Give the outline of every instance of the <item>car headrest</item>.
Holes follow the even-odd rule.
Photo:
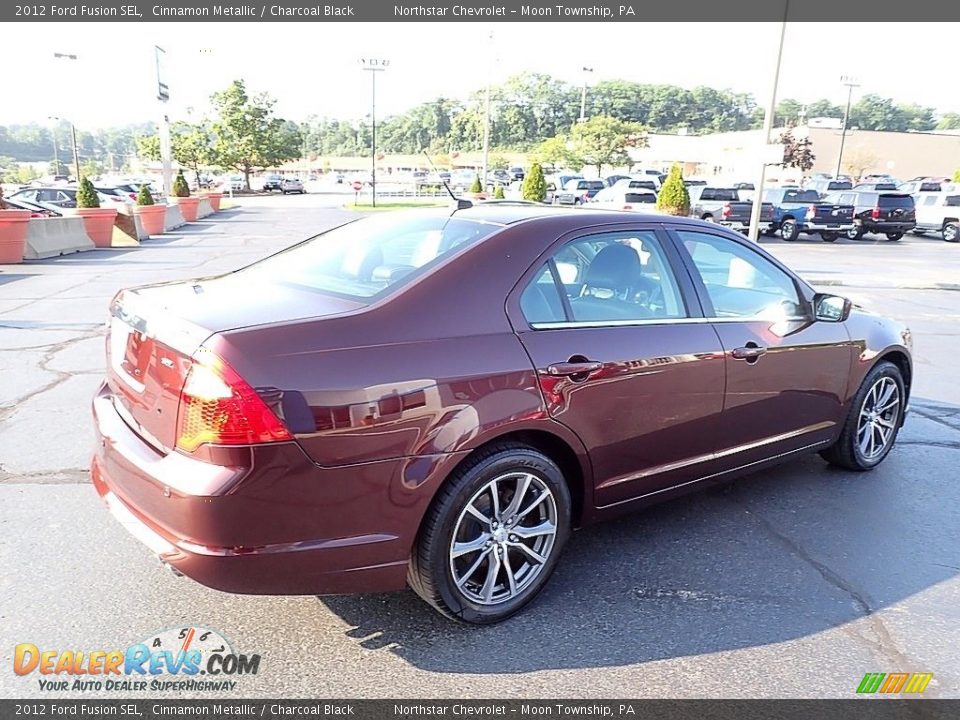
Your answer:
[[[631,247],[621,244],[612,244],[601,249],[594,258],[587,270],[584,281],[586,286],[590,288],[602,288],[610,290],[621,291],[637,286],[642,276],[642,267],[638,253]]]
[[[350,251],[341,266],[341,273],[361,281],[370,281],[375,268],[383,264],[383,253],[378,246],[370,249],[359,246]]]

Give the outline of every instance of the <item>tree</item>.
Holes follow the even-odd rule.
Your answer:
[[[213,125],[214,142],[211,158],[214,164],[226,169],[233,169],[243,173],[246,189],[250,190],[250,176],[255,170],[269,168],[300,157],[302,146],[300,131],[295,125],[274,116],[273,109],[275,101],[265,93],[254,96],[249,96],[243,80],[235,80],[227,89],[212,96],[212,101],[219,118]]]
[[[960,169],[956,169],[954,173],[952,178],[953,182],[955,182],[960,183]]]
[[[871,151],[863,146],[855,146],[845,153],[843,159],[843,166],[851,176],[855,179],[862,177],[868,170],[873,168],[878,161],[877,156]]]
[[[936,126],[936,129],[941,130],[945,130],[960,129],[960,113],[954,112],[948,112],[943,114]]]
[[[821,99],[807,105],[806,110],[806,114],[807,118],[815,118],[822,117],[839,118],[843,118],[844,109],[838,105],[836,105],[825,99]]]
[[[176,122],[171,127],[171,155],[176,162],[192,171],[195,175],[197,186],[201,185],[201,169],[211,164],[211,147],[213,140],[209,126],[205,124],[194,124],[183,122]],[[159,135],[138,137],[136,142],[139,155],[144,158],[157,161],[161,159]]]
[[[21,184],[28,184],[39,177],[39,175],[31,164],[20,164],[17,169],[16,176],[16,181]]]
[[[491,170],[505,170],[509,167],[509,163],[503,155],[493,155],[490,159],[488,165]]]
[[[493,194],[494,199],[501,200],[505,199],[505,195],[504,191],[503,186],[498,184],[495,188],[494,195]]]
[[[690,208],[690,199],[688,190],[683,180],[680,164],[672,164],[667,178],[662,186],[657,198],[656,206],[658,210],[666,214],[677,216],[688,216]]]
[[[78,208],[99,208],[100,204],[99,197],[92,183],[87,176],[81,177],[76,196],[76,204]]]
[[[140,186],[136,201],[137,206],[151,206],[155,204],[155,202],[148,184],[145,183]]]
[[[579,171],[583,163],[577,164],[578,160],[573,156],[569,147],[567,136],[559,135],[542,141],[532,153],[537,162],[552,167],[569,167]]]
[[[784,159],[780,166],[784,168],[793,167],[805,172],[809,171],[814,165],[815,156],[811,151],[812,143],[808,137],[797,140],[793,135],[792,131],[788,130],[780,136],[779,142],[784,145]]]
[[[475,176],[473,183],[471,184],[469,192],[473,194],[479,194],[483,192],[482,184],[479,176]]]
[[[543,202],[546,196],[547,187],[546,182],[541,164],[535,161],[531,165],[529,169],[525,174],[521,187],[521,193],[524,200],[536,202]]]
[[[774,125],[777,127],[791,127],[796,125],[804,106],[796,100],[786,98],[777,103],[774,118]]]
[[[604,166],[623,166],[632,164],[627,148],[645,146],[647,140],[643,135],[643,127],[637,123],[625,122],[609,116],[593,116],[582,123],[575,124],[571,132],[571,153],[583,165],[590,165],[596,167],[598,176]]]
[[[180,170],[174,180],[172,188],[173,194],[176,197],[190,197],[190,192],[189,185],[185,179],[182,170]]]

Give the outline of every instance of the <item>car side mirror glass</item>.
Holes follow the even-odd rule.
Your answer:
[[[841,322],[847,319],[849,315],[851,307],[851,300],[838,296],[826,294],[819,294],[814,297],[814,316],[817,321],[830,322]]]

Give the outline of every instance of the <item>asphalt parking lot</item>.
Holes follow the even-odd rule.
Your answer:
[[[263,655],[258,675],[239,678],[234,697],[851,697],[865,672],[933,672],[928,697],[960,697],[960,462],[960,387],[956,374],[960,329],[960,248],[931,238],[878,241],[763,240],[763,244],[816,284],[909,323],[915,335],[916,375],[912,413],[894,451],[877,471],[860,475],[832,469],[815,456],[574,535],[552,583],[526,613],[498,626],[477,629],[442,619],[410,593],[335,597],[249,597],[225,595],[171,575],[108,515],[91,488],[86,468],[91,441],[89,401],[102,376],[104,319],[107,302],[123,286],[210,274],[240,266],[349,217],[329,195],[243,198],[241,206],[133,249],[94,251],[0,270],[0,444],[0,667],[0,697],[43,697],[35,676],[23,679],[10,672],[14,645],[29,642],[45,648],[108,649],[126,646],[162,629],[194,624],[217,629],[243,652]]]

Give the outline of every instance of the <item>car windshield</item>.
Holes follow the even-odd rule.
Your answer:
[[[271,282],[288,284],[355,299],[373,299],[392,293],[402,285],[466,247],[476,243],[499,229],[500,225],[452,217],[446,214],[414,212],[395,213],[364,219],[341,226],[252,265],[240,271]]]

